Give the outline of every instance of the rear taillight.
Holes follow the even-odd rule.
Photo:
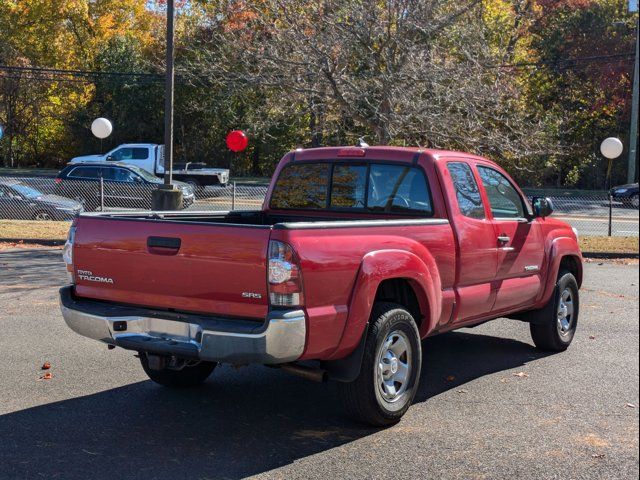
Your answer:
[[[63,248],[63,254],[62,252],[63,259],[66,265],[67,270],[71,275],[71,280],[73,283],[73,248],[75,237],[76,229],[75,222],[73,223],[69,231],[67,239]]]
[[[304,303],[301,272],[298,258],[291,246],[282,242],[273,240],[269,242],[268,263],[268,279],[270,304],[274,306],[290,307],[303,305]]]
[[[60,178],[56,178],[55,181],[56,184],[60,184],[62,183],[62,179]]]

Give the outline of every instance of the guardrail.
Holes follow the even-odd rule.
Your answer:
[[[151,192],[157,187],[153,185],[109,182],[66,180],[59,181],[54,178],[19,176],[14,177],[2,176],[0,180],[0,219],[25,220],[70,220],[81,211],[100,211],[151,210]],[[565,220],[578,230],[581,236],[638,236],[638,208],[632,199],[616,200],[602,194],[577,197],[552,196],[555,209],[554,217]],[[187,200],[183,206],[184,210],[191,211],[248,210],[260,209],[267,191],[267,185],[250,185],[233,183],[224,187],[216,186],[198,187],[193,198]]]

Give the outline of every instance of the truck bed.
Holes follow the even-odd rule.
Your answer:
[[[376,248],[377,243],[385,240],[377,234],[408,226],[430,224],[446,226],[448,220],[406,218],[386,219],[276,215],[261,211],[242,212],[94,213],[78,217],[74,249],[75,294],[80,297],[138,306],[194,313],[211,314],[248,319],[264,319],[269,310],[267,283],[267,252],[270,238],[292,243],[314,241],[312,237],[324,238],[339,229],[339,236],[358,240],[351,243],[352,254],[349,261],[343,264],[338,278],[349,284],[341,286],[345,302],[355,277],[359,262],[366,249]],[[313,255],[334,255],[342,242],[338,241],[301,248],[300,254],[306,257],[313,251]],[[305,280],[311,286],[323,273],[308,271]],[[435,238],[450,238],[450,229],[447,224],[444,231],[429,233]],[[318,301],[324,301],[319,294]]]

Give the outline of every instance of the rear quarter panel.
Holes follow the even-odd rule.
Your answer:
[[[284,241],[292,245],[299,254],[302,269],[308,321],[307,345],[303,358],[310,359],[338,358],[347,354],[355,347],[368,320],[377,288],[381,280],[389,278],[408,278],[423,286],[427,283],[414,266],[404,263],[406,255],[396,257],[403,259],[395,263],[389,251],[409,254],[430,271],[438,294],[445,288],[451,289],[454,281],[455,255],[453,235],[448,223],[437,225],[420,225],[410,226],[275,230],[271,233],[273,239]],[[392,262],[369,262],[369,271],[365,272],[367,279],[366,288],[357,290],[365,259],[378,251],[383,258],[392,258]],[[434,315],[440,315],[441,298],[435,298],[431,300],[436,307]],[[428,265],[431,258],[433,265]]]

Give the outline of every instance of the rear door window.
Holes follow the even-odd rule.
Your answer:
[[[71,171],[67,176],[71,178],[94,179],[98,179],[100,176],[100,169],[97,167],[77,167]]]
[[[470,166],[466,163],[462,162],[451,162],[446,165],[451,177],[456,192],[456,196],[461,214],[467,217],[475,219],[485,219],[485,210],[478,186]]]
[[[146,160],[148,157],[148,148],[142,147],[124,147],[117,150],[110,155],[112,161],[140,160]]]

